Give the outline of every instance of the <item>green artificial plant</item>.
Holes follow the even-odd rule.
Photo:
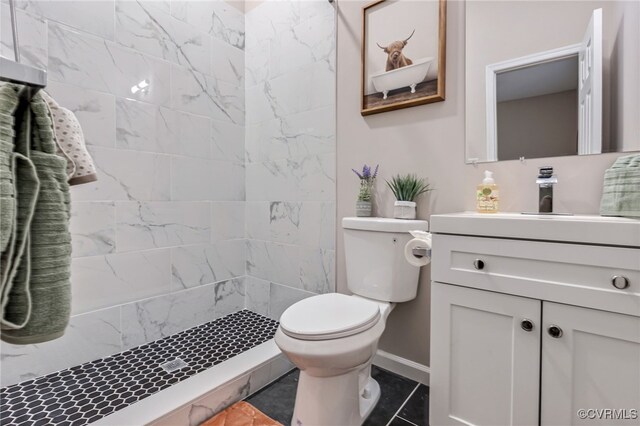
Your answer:
[[[396,175],[391,180],[386,182],[389,187],[398,201],[410,201],[412,202],[420,195],[431,190],[430,185],[420,178],[420,179],[414,174],[409,174],[405,175]]]

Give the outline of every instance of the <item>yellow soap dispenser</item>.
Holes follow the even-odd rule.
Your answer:
[[[476,201],[477,205],[477,211],[480,213],[497,213],[499,205],[499,193],[498,186],[495,182],[492,176],[494,174],[490,171],[486,170],[484,173],[485,176],[481,184],[477,186],[477,193],[476,191],[477,199]]]

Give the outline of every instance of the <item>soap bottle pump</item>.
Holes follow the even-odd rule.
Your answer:
[[[494,213],[498,212],[499,202],[499,195],[498,186],[492,176],[494,174],[490,171],[486,170],[484,173],[484,177],[482,184],[478,185],[476,194],[477,196],[477,211],[480,213]]]

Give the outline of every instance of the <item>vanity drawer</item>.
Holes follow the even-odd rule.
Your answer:
[[[640,249],[545,242],[433,234],[432,281],[453,284],[551,301],[640,316]],[[612,282],[614,276],[625,277],[629,285],[623,289],[615,288]],[[619,278],[617,284],[622,285],[625,279]]]

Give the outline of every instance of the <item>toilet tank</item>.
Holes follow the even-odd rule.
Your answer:
[[[428,222],[420,220],[408,220],[384,218],[367,218],[351,217],[342,219],[347,276],[348,289],[355,294],[372,299],[389,302],[404,302],[416,298],[420,267],[409,265],[404,256],[404,248],[407,242],[413,238],[408,231],[417,230],[428,231]]]

